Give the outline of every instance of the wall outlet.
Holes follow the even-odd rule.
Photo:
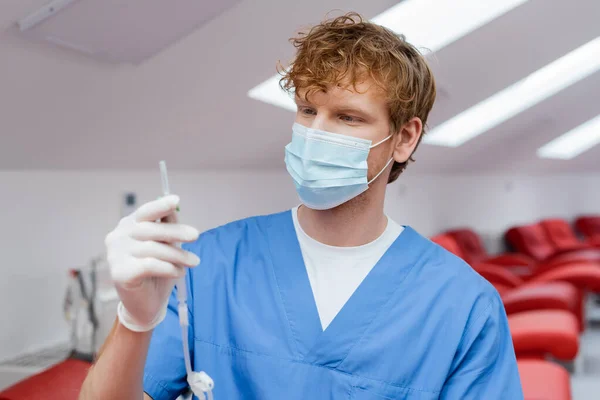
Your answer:
[[[124,194],[123,199],[121,210],[121,218],[122,218],[131,214],[136,210],[137,206],[137,198],[136,194],[132,192],[129,192]]]

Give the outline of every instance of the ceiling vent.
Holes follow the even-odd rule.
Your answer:
[[[39,41],[43,41],[85,54],[101,61],[120,63],[140,63],[158,53],[236,4],[239,0],[204,1],[194,0],[126,0],[54,0],[18,22],[19,30],[28,37]]]

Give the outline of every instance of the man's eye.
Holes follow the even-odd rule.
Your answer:
[[[340,118],[341,119],[345,122],[351,122],[349,123],[358,122],[361,121],[357,118],[347,115],[341,115]]]
[[[316,114],[315,110],[311,109],[312,108],[302,107],[298,107],[298,112],[305,115],[314,115]]]

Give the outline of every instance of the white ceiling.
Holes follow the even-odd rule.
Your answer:
[[[319,21],[330,10],[357,11],[369,19],[395,4],[395,0],[308,0],[297,2],[242,0],[167,49],[139,65],[101,62],[75,52],[36,42],[19,34],[14,22],[45,4],[47,0],[3,0],[0,4],[0,169],[155,168],[158,159],[167,159],[170,168],[277,168],[283,166],[283,148],[291,134],[292,113],[248,98],[247,91],[273,74],[277,60],[290,60],[294,50],[287,40],[299,28]],[[596,0],[532,0],[438,52],[431,61],[440,91],[428,125],[433,126],[464,110],[562,55],[600,35],[600,2]],[[479,137],[456,149],[422,145],[416,156],[418,162],[412,167],[414,172],[520,172],[525,173],[600,172],[600,146],[570,161],[536,159],[535,150],[544,143],[600,113],[600,73],[597,73]],[[138,14],[143,18],[145,10],[141,7]]]

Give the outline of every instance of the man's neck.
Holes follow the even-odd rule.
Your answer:
[[[344,247],[360,246],[371,242],[378,238],[385,231],[387,224],[387,219],[383,211],[383,198],[381,201],[373,202],[359,196],[349,202],[330,210],[313,210],[301,205],[298,210],[298,219],[301,226],[307,235],[320,242],[331,246]]]

